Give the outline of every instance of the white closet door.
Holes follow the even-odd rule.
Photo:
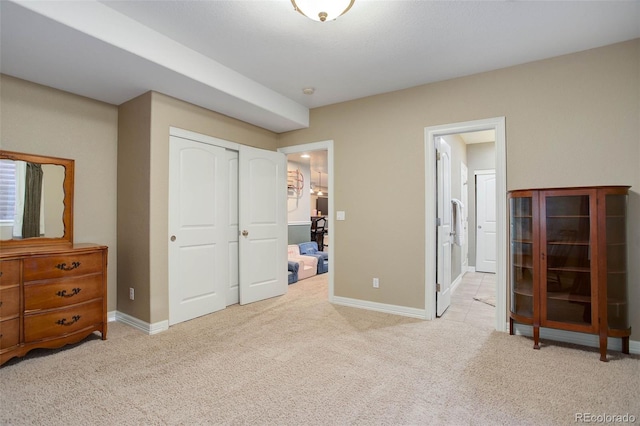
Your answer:
[[[227,291],[226,306],[239,303],[239,228],[238,195],[239,191],[238,184],[238,151],[226,150],[228,169],[228,202],[227,206],[228,216],[227,246],[228,250],[228,265],[226,282],[228,290]]]
[[[226,304],[227,287],[225,283],[225,272],[228,267],[228,232],[226,207],[228,199],[228,163],[225,149],[207,144],[170,136],[169,187],[169,323],[171,325],[225,308]]]
[[[496,233],[497,229],[496,200],[496,182],[495,173],[489,174],[478,174],[476,177],[476,217],[477,223],[476,246],[476,271],[481,272],[496,273],[497,253],[497,240]]]
[[[285,294],[288,288],[287,277],[287,214],[286,181],[287,169],[285,155],[277,152],[262,150],[240,145],[239,162],[239,212],[241,234],[239,238],[240,268],[240,304],[245,304]]]

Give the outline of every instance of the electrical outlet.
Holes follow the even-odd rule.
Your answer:
[[[130,300],[134,300],[135,296],[134,288],[130,288],[129,291],[129,296]]]
[[[379,288],[379,279],[377,278],[373,278],[373,287],[375,288]]]

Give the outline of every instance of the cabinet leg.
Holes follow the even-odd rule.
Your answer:
[[[509,333],[510,335],[514,335],[514,322],[513,318],[510,318],[509,321]]]
[[[606,334],[602,335],[602,333],[599,337],[600,351],[600,361],[607,362],[608,362],[607,355],[607,336]]]
[[[625,336],[627,337],[622,337],[622,353],[625,354],[629,354],[629,336]]]
[[[540,349],[539,340],[539,327],[534,325],[533,329],[534,341],[534,349]]]

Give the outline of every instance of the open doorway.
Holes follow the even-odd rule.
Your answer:
[[[437,291],[452,285],[459,285],[465,273],[473,267],[475,262],[475,253],[472,254],[471,227],[476,228],[470,217],[467,227],[464,240],[468,241],[467,269],[463,268],[465,259],[464,244],[452,248],[451,283],[437,283],[438,248],[442,246],[438,241],[438,233],[443,238],[447,238],[439,230],[439,225],[444,222],[438,216],[438,208],[437,197],[438,193],[436,147],[439,140],[457,135],[470,135],[476,132],[493,131],[495,135],[495,147],[493,155],[495,162],[495,202],[496,231],[495,236],[496,257],[495,286],[495,328],[500,331],[506,331],[506,180],[505,121],[503,117],[431,127],[425,128],[425,163],[426,167],[425,226],[426,261],[425,304],[427,320],[436,318],[436,312],[444,312],[446,307],[437,306]],[[458,190],[458,199],[462,198],[464,169],[459,165],[455,171],[452,164],[451,176],[456,182],[451,181],[452,197]],[[466,161],[467,186],[471,187],[469,178],[474,175]],[[471,194],[468,194],[468,204],[471,204]],[[464,147],[463,152],[466,157],[467,151]],[[466,210],[470,213],[474,211],[470,208]],[[465,142],[460,146],[468,146]]]
[[[333,302],[334,292],[334,275],[332,266],[334,255],[334,228],[332,221],[334,217],[333,196],[334,179],[333,170],[333,140],[280,148],[277,151],[287,155],[288,165],[288,170],[292,176],[298,176],[295,181],[301,183],[299,192],[293,191],[288,184],[288,203],[289,229],[288,236],[290,245],[307,242],[314,240],[322,250],[328,254],[328,269],[326,274],[328,278],[328,300]],[[317,228],[317,237],[311,233],[314,222]],[[324,229],[320,230],[318,224],[323,224]]]

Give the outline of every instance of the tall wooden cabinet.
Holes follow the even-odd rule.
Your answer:
[[[622,337],[622,353],[629,353],[629,338],[631,331],[628,314],[626,234],[627,186],[521,190],[509,192],[510,228],[510,334],[514,333],[514,322],[533,325],[534,348],[539,350],[539,329],[544,327],[599,335],[600,361],[607,361],[607,337]]]

